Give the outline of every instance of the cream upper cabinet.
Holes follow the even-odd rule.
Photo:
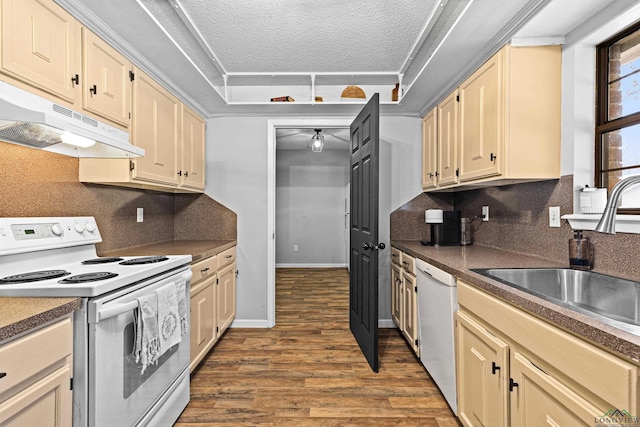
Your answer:
[[[180,121],[181,105],[177,98],[140,70],[136,68],[133,89],[133,114],[131,130],[131,142],[135,145],[145,149],[145,157],[133,159],[134,167],[131,177],[137,180],[149,181],[176,186],[180,184],[178,151],[181,146],[180,141],[181,136]]]
[[[30,85],[69,103],[73,104],[79,95],[81,67],[81,26],[74,18],[51,0],[2,0],[1,19],[1,71],[12,78]]]
[[[423,189],[427,191],[451,189],[467,185],[480,186],[497,185],[560,178],[561,46],[537,46],[515,47],[507,45],[494,55],[437,106],[436,128],[437,140],[437,179],[435,185],[425,179],[434,167],[430,162],[431,152],[423,151]],[[427,148],[432,132],[427,133],[423,126],[423,146]]]
[[[423,153],[422,186],[423,190],[436,187],[437,183],[437,142],[437,108],[433,108],[423,119],[422,138],[422,145]]]
[[[84,109],[125,127],[129,127],[131,110],[132,64],[128,60],[100,38],[84,27],[82,33],[83,57],[83,105]]]
[[[181,159],[179,163],[181,167],[179,174],[181,178],[181,186],[200,190],[204,190],[205,186],[205,124],[203,119],[198,115],[182,104],[181,116],[182,118],[182,140]]]
[[[438,186],[458,183],[457,173],[458,151],[459,114],[458,103],[458,91],[456,90],[441,102],[437,107],[437,149],[438,151],[437,158]]]
[[[457,351],[456,358],[458,382],[458,416],[465,426],[499,427],[508,425],[507,416],[506,396],[507,380],[509,375],[507,371],[509,354],[508,345],[493,335],[462,312],[456,313]]]
[[[460,111],[459,164],[460,171],[459,176],[460,181],[465,181],[500,174],[502,162],[495,161],[502,158],[504,134],[502,130],[502,124],[504,120],[503,81],[503,51],[501,50],[488,61],[462,84],[459,89]]]

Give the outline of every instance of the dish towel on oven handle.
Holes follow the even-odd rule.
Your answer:
[[[178,305],[177,288],[175,283],[171,282],[157,289],[156,290],[158,305],[158,319],[159,337],[160,351],[158,357],[165,353],[171,347],[181,342],[182,338],[181,324],[180,319]]]
[[[158,299],[156,293],[154,292],[137,298],[138,306],[134,311],[135,339],[133,354],[136,363],[142,363],[141,374],[143,374],[147,367],[156,362],[159,356],[160,346],[158,323]]]
[[[178,306],[178,311],[180,320],[181,332],[183,335],[189,333],[189,321],[187,309],[186,293],[186,281],[182,281],[176,285],[176,289]]]

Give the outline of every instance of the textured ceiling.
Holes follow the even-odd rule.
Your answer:
[[[215,53],[226,72],[359,72],[382,71],[398,72],[402,67],[438,2],[434,0],[405,0],[401,1],[375,0],[346,1],[342,0],[226,0],[217,1],[196,0],[181,0],[177,2]]]
[[[381,115],[421,116],[458,85],[499,48],[516,36],[538,39],[552,37],[557,41],[594,15],[614,9],[620,13],[632,8],[639,0],[401,0],[118,0],[55,0],[77,17],[81,22],[124,53],[135,63],[172,90],[189,105],[205,116],[355,116],[362,105],[340,102],[339,93],[346,84],[370,85],[366,94],[381,93]],[[338,89],[338,99],[316,104],[308,93],[294,96],[297,102],[272,105],[267,101],[273,96],[292,95],[297,89],[312,85],[313,77],[316,85],[332,85]],[[391,103],[391,90],[399,75],[403,75],[403,95],[399,103]],[[342,73],[348,76],[325,75],[321,73]]]

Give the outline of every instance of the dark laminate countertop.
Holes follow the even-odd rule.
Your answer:
[[[38,327],[50,321],[68,314],[80,308],[82,301],[78,298],[34,298],[0,297],[0,342],[19,334]]]
[[[572,333],[635,362],[640,364],[640,336],[629,333],[558,305],[514,288],[471,271],[475,268],[527,268],[550,267],[568,267],[568,262],[561,264],[537,257],[477,245],[444,247],[423,246],[419,241],[391,241],[392,246],[423,260],[451,274],[460,279],[556,325]]]
[[[98,255],[103,256],[141,256],[164,255],[191,255],[193,263],[217,254],[231,247],[236,246],[237,240],[175,240],[163,242],[110,251]]]

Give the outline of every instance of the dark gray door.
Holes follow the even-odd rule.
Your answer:
[[[350,127],[351,142],[351,187],[350,254],[350,328],[371,367],[375,373],[378,369],[378,249],[383,249],[385,245],[378,246],[378,193],[379,117],[379,94],[376,93],[358,115]]]

